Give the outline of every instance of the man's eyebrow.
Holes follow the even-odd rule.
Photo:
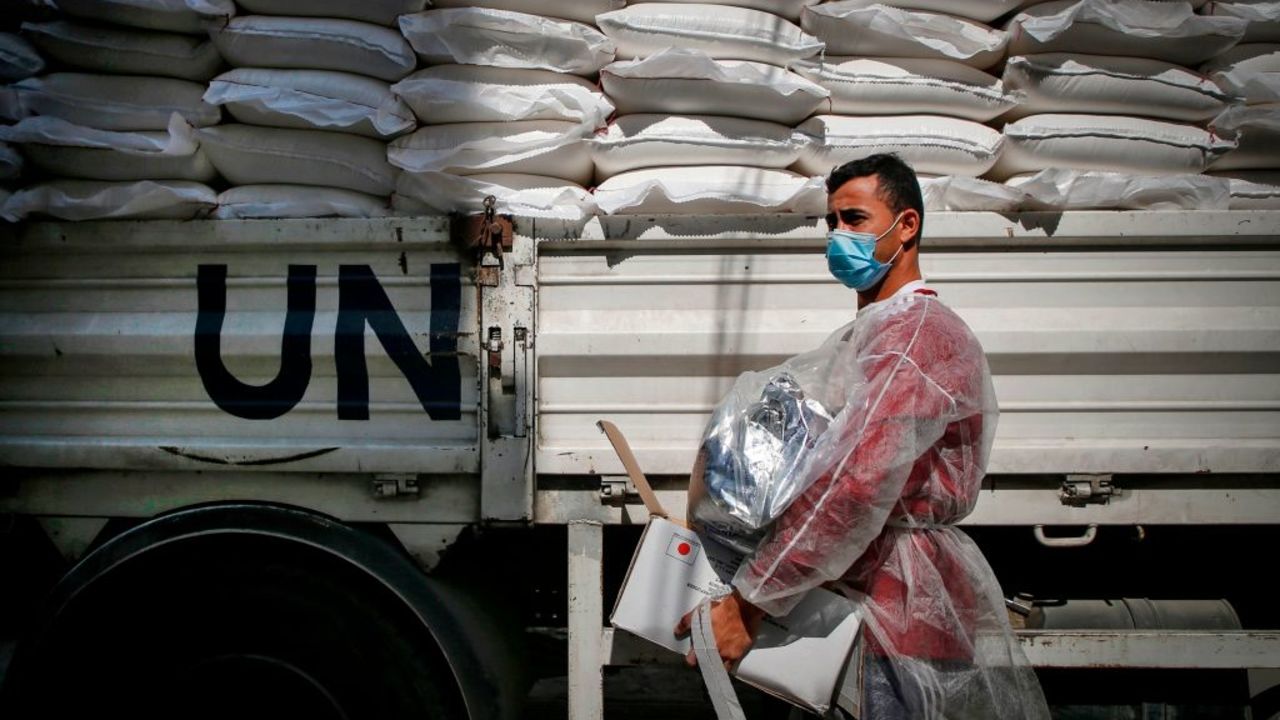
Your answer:
[[[870,213],[860,208],[853,207],[849,208],[839,208],[834,211],[834,214],[838,214],[842,217],[851,216],[866,216]]]

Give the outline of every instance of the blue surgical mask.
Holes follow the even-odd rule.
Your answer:
[[[883,279],[901,251],[902,246],[887,263],[882,263],[873,256],[877,242],[895,228],[903,214],[899,214],[892,225],[883,233],[878,236],[870,234],[838,229],[829,232],[826,253],[829,270],[834,277],[847,287],[862,292],[872,288]]]

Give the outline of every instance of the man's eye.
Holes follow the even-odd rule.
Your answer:
[[[847,210],[840,213],[840,219],[845,223],[849,225],[856,225],[865,220],[865,215],[859,211],[853,210]]]
[[[835,214],[829,214],[824,217],[829,231],[835,230],[838,225],[837,218]]]

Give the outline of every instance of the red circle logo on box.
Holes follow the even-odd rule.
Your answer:
[[[681,555],[688,555],[691,550],[691,546],[686,542],[681,542],[677,548],[677,552]]]

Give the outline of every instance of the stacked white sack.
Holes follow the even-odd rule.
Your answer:
[[[222,60],[211,40],[204,34],[196,35],[93,24],[75,20],[58,20],[46,22],[30,22],[22,24],[22,32],[47,57],[68,68],[89,72],[127,75],[170,77],[205,83],[218,72],[222,65]]]
[[[1020,104],[1004,117],[1005,150],[988,177],[1008,183],[1027,195],[1027,209],[1224,209],[1228,206],[1227,181],[1202,174],[1211,164],[1233,148],[1235,143],[1206,128],[1207,123],[1237,100],[1232,91],[1189,68],[1235,45],[1245,33],[1246,22],[1237,18],[1198,15],[1190,2],[1142,0],[1056,0],[1028,7],[1009,20],[1010,50],[1003,77],[1006,89],[1022,96]]]
[[[811,139],[797,166],[801,172],[813,175],[825,175],[839,165],[877,153],[896,153],[919,173],[934,175],[982,176],[999,158],[1003,140],[1000,133],[985,125],[964,119],[932,115],[874,116],[869,117],[823,115],[812,118],[799,126],[799,130]]]
[[[1200,10],[1210,16],[1239,18],[1247,23],[1243,42],[1205,63],[1200,69],[1226,89],[1241,97],[1249,107],[1227,110],[1211,124],[1214,130],[1237,140],[1239,147],[1214,163],[1209,170],[1213,174],[1226,178],[1231,187],[1231,207],[1235,209],[1280,208],[1280,151],[1276,148],[1280,135],[1276,130],[1280,123],[1280,0],[1231,0],[1209,3]]]
[[[39,74],[44,68],[45,64],[43,58],[34,46],[26,40],[16,34],[5,32],[0,32],[0,82],[11,83]]]
[[[436,9],[401,17],[400,28],[427,67],[401,80],[392,89],[407,102],[423,126],[419,130],[392,143],[388,150],[389,162],[403,170],[394,200],[396,209],[405,212],[480,212],[485,196],[494,195],[499,212],[579,221],[594,213],[595,207],[585,186],[591,182],[592,164],[583,142],[614,110],[591,80],[614,56],[614,44],[592,25],[595,15],[621,5],[621,0],[510,2],[444,3]]]
[[[1018,211],[1026,205],[1029,199],[1024,192],[1013,186],[965,176],[934,176],[919,174],[918,178],[924,206],[927,211],[982,211],[1006,213]]]
[[[1226,90],[1243,99],[1245,103],[1251,105],[1280,102],[1280,43],[1248,43],[1237,45],[1201,66],[1201,70]]]
[[[1247,44],[1280,42],[1280,3],[1276,0],[1216,0],[1205,5],[1199,12],[1207,15],[1239,18],[1249,22],[1241,42]]]
[[[1243,36],[1247,22],[1235,17],[1197,15],[1192,5],[1186,1],[1128,0],[1054,0],[1026,8],[1013,17],[1006,28],[1010,33],[1009,56],[1059,52],[1150,58],[1192,67],[1218,55],[1238,43]]]
[[[44,69],[44,61],[36,48],[19,36],[11,33],[0,33],[0,83],[11,83],[34,76]],[[24,163],[21,154],[6,142],[0,141],[0,189],[10,186],[21,176]],[[6,85],[0,89],[0,122],[9,123],[18,121],[22,115],[15,92]],[[6,200],[10,193],[5,191]]]
[[[928,210],[1004,210],[1015,206],[1020,194],[975,178],[987,172],[999,157],[1002,135],[984,124],[1015,106],[1019,98],[1005,90],[1000,79],[984,71],[1001,60],[1008,41],[1006,33],[984,24],[1017,8],[1021,0],[902,0],[888,4],[859,0],[843,0],[805,8],[802,26],[826,42],[826,57],[795,64],[793,69],[831,92],[831,113],[812,118],[797,128],[809,140],[796,169],[805,174],[824,175],[839,165],[877,153],[893,152],[905,159],[920,175]]]
[[[805,141],[792,127],[828,103],[829,93],[816,84],[786,69],[787,65],[816,55],[823,44],[792,21],[810,1],[767,3],[745,0],[722,4],[673,2],[643,3],[599,16],[600,28],[617,43],[619,60],[601,71],[603,89],[617,107],[620,116],[589,143],[596,166],[596,200],[603,212],[620,214],[667,213],[820,212],[823,205],[821,180],[786,170],[798,160]]]
[[[1213,131],[1234,140],[1236,148],[1213,163],[1210,169],[1212,174],[1223,177],[1231,185],[1232,209],[1256,208],[1263,205],[1278,206],[1280,195],[1280,102],[1249,105],[1238,105],[1225,111],[1212,122]]]
[[[414,129],[416,121],[407,105],[392,93],[390,85],[415,69],[416,55],[394,25],[400,15],[422,9],[425,0],[365,0],[357,4],[332,0],[249,0],[239,3],[242,9],[256,14],[239,17],[210,32],[216,47],[233,69],[213,78],[204,97],[208,102],[224,107],[236,123],[200,131],[201,141],[219,172],[234,186],[221,194],[215,215],[220,218],[344,216],[359,217],[386,215],[398,172],[386,160],[386,142]]]
[[[70,70],[24,79],[10,86],[22,120],[0,130],[0,138],[19,147],[28,166],[48,180],[12,194],[1,212],[13,221],[34,213],[68,220],[119,218],[191,218],[211,210],[216,194],[207,185],[217,174],[196,140],[194,128],[218,124],[220,109],[202,101],[205,80],[221,62],[205,35],[207,25],[224,22],[235,13],[231,0],[71,0],[57,5],[71,19],[22,25],[23,34],[50,59]]]
[[[979,21],[957,16],[961,10],[968,9],[985,18],[1011,2],[945,2],[947,14],[895,7],[911,3],[883,4],[866,0],[841,0],[804,8],[802,27],[826,43],[826,54],[834,56],[917,58],[955,61],[980,69],[990,68],[1003,58],[1009,39],[1005,32],[990,27]],[[920,5],[940,6],[944,3],[916,3]],[[988,12],[980,11],[995,6]]]

